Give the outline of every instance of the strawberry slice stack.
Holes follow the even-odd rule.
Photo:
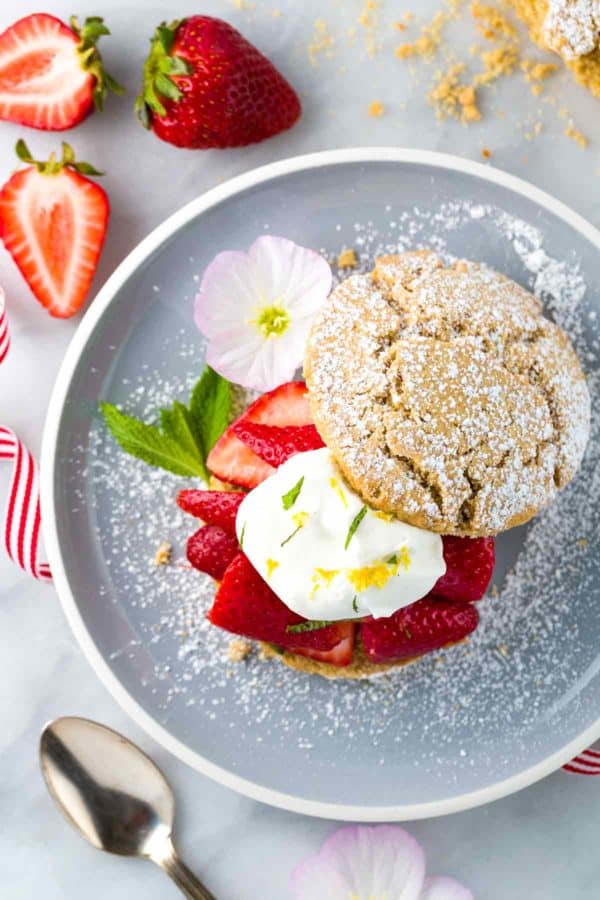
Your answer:
[[[220,582],[208,619],[215,625],[233,633],[274,644],[289,651],[340,667],[351,664],[358,630],[366,657],[377,664],[415,657],[463,639],[477,627],[479,616],[473,602],[482,598],[492,576],[495,559],[494,538],[443,537],[443,549],[447,570],[428,595],[387,618],[314,624],[291,611],[268,586],[239,547],[235,530],[236,515],[246,491],[184,490],[176,498],[181,509],[206,523],[188,541],[188,558],[191,564]],[[305,384],[292,381],[260,397],[229,427],[211,451],[207,463],[211,472],[220,480],[250,491],[293,455],[324,446],[311,419]]]

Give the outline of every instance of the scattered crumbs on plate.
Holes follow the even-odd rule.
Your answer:
[[[171,562],[172,550],[172,546],[167,540],[161,540],[156,550],[154,558],[154,564],[157,566],[163,566],[167,565]]]
[[[251,652],[252,648],[252,645],[250,641],[243,638],[235,638],[229,641],[227,652],[227,658],[229,661],[239,663],[246,659]]]
[[[352,248],[345,248],[337,255],[337,267],[340,269],[354,268],[358,265],[358,261],[355,250]]]

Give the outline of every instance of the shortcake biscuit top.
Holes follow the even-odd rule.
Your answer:
[[[562,330],[543,316],[539,301],[516,283],[483,265],[461,261],[445,268],[434,253],[423,251],[379,258],[372,274],[351,276],[337,287],[315,321],[307,345],[305,371],[315,423],[350,485],[373,507],[393,514],[411,524],[441,533],[472,536],[494,534],[528,520],[554,497],[555,492],[572,478],[580,462],[589,434],[590,401],[585,379],[572,346]]]

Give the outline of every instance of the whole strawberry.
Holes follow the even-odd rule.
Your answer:
[[[178,147],[200,149],[238,147],[263,140],[291,127],[301,115],[301,104],[295,91],[267,58],[226,22],[209,16],[193,16],[186,19],[161,24],[156,30],[144,68],[142,92],[136,102],[136,110],[141,121],[161,139]]]
[[[120,94],[124,90],[103,68],[102,61],[96,45],[101,36],[110,34],[101,17],[89,17],[81,27],[76,18],[72,16],[69,26],[56,17],[43,13],[36,13],[20,19],[0,34],[0,118],[38,129],[59,131],[71,128],[83,120],[94,108],[101,109],[108,90]]]

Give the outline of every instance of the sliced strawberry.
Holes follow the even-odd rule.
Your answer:
[[[234,432],[239,439],[265,461],[274,467],[278,467],[296,454],[321,448],[325,445],[314,425],[294,426],[281,427],[256,423],[247,421],[240,421],[234,425]]]
[[[36,13],[18,20],[0,35],[0,118],[38,129],[59,131],[70,128],[82,121],[95,107],[101,109],[108,89],[121,94],[123,89],[103,70],[101,58],[96,45],[101,36],[110,33],[100,17],[90,17],[80,29],[76,19],[71,18],[71,28],[54,16],[43,13]]]
[[[287,608],[253,567],[245,555],[239,552],[226,570],[212,606],[208,613],[209,620],[215,625],[233,633],[250,638],[274,643],[281,647],[293,649],[297,653],[300,649],[331,650],[349,635],[343,622],[304,632],[293,632],[288,629],[307,621]]]
[[[199,518],[208,524],[218,526],[229,534],[235,536],[235,526],[237,511],[246,494],[241,492],[235,492],[199,490],[181,490],[177,496],[177,503],[183,511]]]
[[[355,642],[356,626],[354,622],[340,622],[339,628],[345,630],[345,635],[339,643],[329,651],[317,650],[310,648],[288,648],[291,652],[339,667],[344,667],[348,665],[352,662]]]
[[[226,569],[238,552],[239,548],[237,539],[216,525],[204,525],[190,537],[187,543],[187,559],[193,567],[209,575],[217,580],[221,580]]]
[[[443,536],[443,553],[447,568],[446,572],[435,584],[431,593],[436,596],[447,600],[467,602],[476,601],[482,598],[492,577],[495,561],[495,541],[493,537],[475,538],[476,539],[450,536]]]
[[[232,424],[213,447],[207,459],[207,465],[210,471],[222,481],[250,489],[263,481],[275,471],[274,467],[263,460],[236,436],[235,429],[242,421],[280,427],[312,425],[306,385],[302,382],[288,382],[258,398],[238,420]]]
[[[23,141],[18,141],[17,148],[18,157],[32,165],[15,173],[0,191],[0,236],[39,302],[55,317],[70,317],[81,307],[91,285],[105,237],[109,213],[109,201],[102,188],[81,173],[99,174],[88,164],[75,162],[73,152],[68,145],[63,144],[63,158],[59,161],[52,155],[47,163],[38,163],[32,159]]]
[[[364,648],[369,659],[375,662],[382,662],[418,656],[462,640],[476,628],[479,620],[477,609],[474,605],[440,600],[427,596],[386,618],[365,620],[361,627],[361,635]]]

